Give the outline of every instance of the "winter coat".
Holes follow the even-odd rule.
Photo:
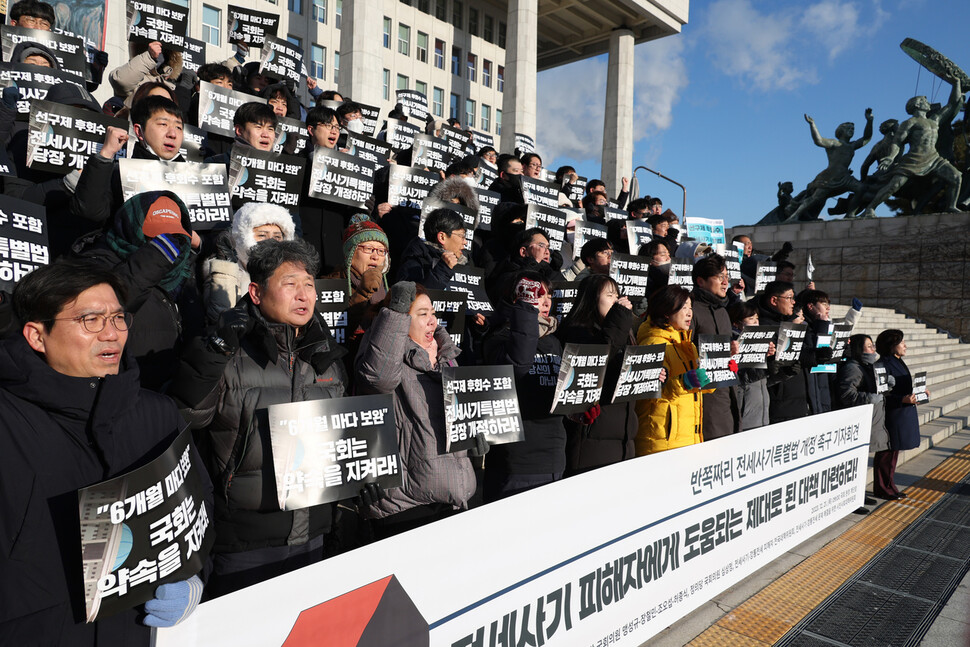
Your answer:
[[[442,252],[430,243],[419,238],[414,238],[409,243],[401,256],[397,274],[397,281],[412,281],[420,284],[429,289],[444,290],[453,278],[455,270],[442,260]]]
[[[721,387],[703,396],[703,422],[704,440],[710,440],[740,432],[740,415],[735,387]],[[695,286],[691,294],[693,312],[692,327],[694,334],[732,335],[732,328],[730,318],[725,308],[726,301],[707,290]]]
[[[500,202],[512,202],[521,204],[525,202],[523,195],[521,178],[518,176],[512,176],[503,177],[499,176],[489,187],[489,190],[500,194]]]
[[[466,508],[477,487],[474,470],[467,451],[447,452],[441,370],[442,365],[453,365],[459,351],[444,328],[439,327],[433,335],[438,345],[437,365],[432,367],[427,352],[408,336],[411,317],[384,307],[365,334],[355,363],[356,385],[360,393],[393,393],[398,442],[401,459],[403,483],[401,487],[389,490],[385,499],[364,509],[365,517],[381,519],[412,508],[432,504],[446,504],[457,510]]]
[[[623,358],[627,344],[632,344],[632,329],[636,319],[632,311],[619,304],[614,304],[601,325],[591,329],[575,326],[565,326],[557,332],[562,343],[599,344],[610,344],[610,354],[600,403],[601,413],[591,425],[584,425],[565,419],[567,435],[566,458],[568,472],[576,473],[635,457],[634,441],[638,428],[638,419],[635,408],[635,402],[610,403],[622,368]]]
[[[767,378],[747,379],[744,373],[753,369],[741,369],[738,374],[741,382],[736,389],[740,414],[740,430],[744,431],[770,425],[769,410],[770,397],[767,386]]]
[[[0,643],[14,645],[149,645],[150,630],[137,620],[144,614],[140,607],[89,624],[75,623],[71,602],[81,604],[80,542],[76,491],[144,465],[165,451],[185,425],[171,399],[140,388],[135,363],[125,356],[120,373],[102,378],[69,377],[52,370],[19,334],[0,343],[0,493]],[[206,474],[200,471],[205,487],[210,488]]]
[[[889,437],[886,427],[886,408],[883,395],[876,392],[876,379],[873,366],[851,358],[839,364],[834,386],[835,403],[841,408],[845,408],[867,404],[873,405],[869,452],[885,451],[890,449]]]
[[[640,456],[702,442],[702,393],[711,391],[690,390],[685,387],[682,378],[685,373],[698,368],[698,352],[691,339],[691,332],[675,330],[668,326],[661,328],[655,326],[649,319],[638,328],[637,343],[641,345],[666,344],[664,364],[666,375],[660,398],[637,400],[636,405],[639,425],[636,441],[636,454]]]
[[[562,352],[562,346],[558,338],[551,333],[540,337],[537,309],[523,302],[512,304],[501,302],[492,320],[492,331],[483,343],[485,364],[512,365],[525,435],[525,441],[492,446],[485,460],[486,470],[499,474],[562,474],[565,469],[566,433],[562,415],[550,413],[553,405]]]
[[[266,411],[269,405],[342,397],[345,391],[346,375],[340,358],[345,353],[316,315],[298,333],[293,326],[268,322],[247,294],[234,309],[249,316],[253,328],[242,338],[240,346],[230,357],[207,350],[199,339],[186,354],[170,393],[182,406],[182,414],[198,432],[199,447],[216,487],[216,553],[231,553],[275,546],[298,545],[330,530],[332,517],[329,503],[292,511],[279,510],[272,454],[265,451],[271,444]]]
[[[315,198],[310,196],[312,162],[315,150],[315,146],[307,146],[306,161],[302,193],[299,208],[299,213],[302,229],[302,237],[316,249],[321,259],[321,275],[343,266],[345,261],[342,243],[342,235],[353,215],[362,212],[361,209]]]
[[[826,330],[829,322],[824,321],[807,319],[808,329],[805,336],[802,354],[800,360],[806,383],[806,393],[810,415],[815,415],[833,410],[833,400],[831,392],[831,384],[832,376],[828,373],[812,373],[812,368],[827,363],[831,359],[832,351],[831,347],[817,348],[819,332]]]
[[[896,383],[889,392],[885,394],[886,406],[886,425],[890,440],[891,450],[900,451],[916,448],[920,443],[919,420],[916,405],[902,402],[902,398],[913,393],[913,380],[908,368],[902,359],[894,356],[884,356],[879,359],[886,368],[887,374],[894,377]]]
[[[160,74],[155,60],[147,50],[130,59],[127,63],[112,70],[109,75],[109,81],[115,95],[126,99],[126,106],[130,107],[130,99],[139,86],[147,82],[159,81],[165,84],[169,89],[174,90],[176,86],[176,80],[182,72],[182,58],[181,53],[168,50],[162,50],[166,57]]]
[[[769,416],[771,424],[801,418],[809,415],[807,388],[804,372],[801,365],[778,367],[773,356],[766,359],[768,368],[767,387],[770,399]],[[759,321],[762,326],[778,326],[789,318],[770,308],[759,297]]]

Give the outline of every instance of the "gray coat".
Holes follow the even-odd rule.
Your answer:
[[[449,504],[456,509],[467,509],[469,499],[474,495],[477,484],[474,469],[466,451],[446,452],[445,412],[440,369],[442,365],[452,365],[460,352],[445,329],[439,326],[434,335],[438,345],[438,364],[432,368],[427,352],[408,337],[411,316],[383,308],[364,336],[355,362],[356,384],[361,393],[393,393],[395,417],[403,477],[403,487],[388,490],[387,498],[364,510],[364,515],[370,518],[383,518],[418,506],[437,503]]]
[[[769,425],[769,396],[767,388],[767,377],[762,378],[745,383],[740,384],[736,389],[741,418],[740,425],[742,431],[758,428]]]
[[[876,393],[876,383],[872,365],[866,364],[860,364],[856,359],[849,359],[839,365],[834,386],[835,395],[841,407],[845,408],[866,404],[873,404],[872,427],[870,442],[870,452],[885,451],[890,449],[889,438],[886,426],[886,415],[885,402],[882,394]]]

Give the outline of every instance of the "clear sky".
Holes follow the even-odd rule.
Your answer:
[[[858,151],[852,165],[855,176],[871,145],[880,138],[877,126],[887,118],[906,119],[905,102],[917,93],[945,103],[951,89],[912,60],[898,46],[908,36],[931,46],[970,73],[967,27],[970,23],[970,3],[965,0],[827,0],[800,2],[793,0],[691,0],[689,20],[681,34],[635,47],[634,164],[655,169],[687,186],[687,216],[722,218],[727,226],[754,224],[776,205],[777,182],[793,181],[797,193],[827,165],[824,151],[813,144],[803,113],[813,116],[823,137],[833,137],[836,126],[848,120],[856,124],[856,138],[862,135],[865,108],[874,110],[873,142]],[[586,177],[599,177],[606,81],[606,55],[540,73],[538,85],[539,116],[537,146],[548,169],[571,163]],[[662,197],[665,206],[681,212],[681,189],[641,170],[639,192]],[[884,206],[877,215],[892,215]]]

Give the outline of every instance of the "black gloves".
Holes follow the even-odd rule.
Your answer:
[[[411,306],[416,296],[416,287],[414,282],[406,281],[401,281],[391,286],[390,297],[388,307],[392,310],[404,314],[408,314]]]
[[[362,487],[359,494],[355,499],[355,503],[360,507],[364,507],[376,504],[387,497],[384,490],[378,483],[368,483]]]
[[[488,453],[490,447],[487,441],[486,434],[479,433],[474,436],[474,438],[476,445],[474,448],[470,448],[469,451],[470,456],[478,457],[483,456]]]
[[[207,346],[215,352],[227,355],[233,355],[239,348],[242,340],[252,328],[254,323],[245,310],[234,308],[221,313],[215,334],[211,335],[207,341]]]

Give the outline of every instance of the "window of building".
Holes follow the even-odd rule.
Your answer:
[[[433,87],[432,108],[433,114],[439,118],[443,116],[443,111],[444,89],[437,87]]]
[[[469,9],[468,32],[472,35],[477,36],[479,29],[479,10],[471,6]]]
[[[397,78],[397,90],[407,90],[409,86],[409,77],[398,73]]]
[[[399,23],[398,46],[398,52],[406,56],[410,56],[410,27]]]
[[[390,100],[390,82],[391,72],[387,69],[383,69],[382,76],[383,87],[382,88],[382,96],[385,101]]]
[[[454,46],[452,48],[452,57],[451,66],[452,74],[458,76],[462,76],[461,62],[462,64],[462,52],[461,48]]]
[[[302,0],[288,0],[288,11],[302,15]]]
[[[434,62],[434,66],[439,69],[445,69],[444,56],[445,42],[439,39],[435,39]]]
[[[453,0],[452,9],[452,24],[458,29],[463,29],[463,2],[460,0]]]
[[[485,104],[482,104],[481,111],[481,128],[484,132],[488,132],[490,125],[490,117],[491,107]]]
[[[467,73],[469,81],[476,82],[477,72],[477,56],[473,54],[469,53],[467,60]]]
[[[482,84],[486,87],[491,87],[492,69],[492,62],[486,59],[487,60],[483,60],[482,73]]]
[[[317,22],[326,24],[327,20],[327,0],[312,0],[312,18]]]
[[[499,65],[497,69],[497,89],[500,93],[504,91],[504,66]]]
[[[340,55],[339,52],[333,52],[334,66],[333,82],[336,84],[339,80]]]
[[[490,43],[494,43],[494,25],[493,18],[487,14],[484,16],[483,29],[483,39]]]
[[[499,24],[498,43],[500,47],[505,48],[506,46],[507,30],[506,23],[500,21]]]
[[[428,89],[427,83],[420,81],[416,80],[415,85],[415,90],[423,95],[427,96],[427,87]]]
[[[220,10],[203,4],[203,14],[202,41],[216,46],[220,45],[220,32],[222,23]]]
[[[502,134],[502,109],[495,109],[495,132],[498,136]]]
[[[435,17],[440,20],[445,21],[447,20],[447,0],[436,0],[435,5]]]
[[[334,24],[337,29],[341,29],[342,17],[342,0],[335,0],[335,20]]]
[[[451,93],[450,98],[450,107],[449,118],[459,118],[460,98],[457,94]]]
[[[298,37],[291,35],[287,35],[286,40],[290,43],[302,49],[302,39]]]
[[[465,104],[465,117],[463,123],[469,128],[473,128],[475,123],[476,104],[474,100],[466,99]]]
[[[383,19],[383,44],[384,48],[390,49],[391,45],[391,36],[392,22],[391,18],[385,16]]]
[[[419,11],[426,13],[430,13],[430,0],[418,0],[417,7]]]
[[[416,53],[418,61],[423,63],[427,63],[428,51],[428,44],[429,38],[428,34],[418,31],[417,34],[417,38]]]
[[[311,46],[311,58],[310,73],[313,78],[320,80],[324,80],[326,77],[325,71],[326,67],[326,48],[315,44]]]

